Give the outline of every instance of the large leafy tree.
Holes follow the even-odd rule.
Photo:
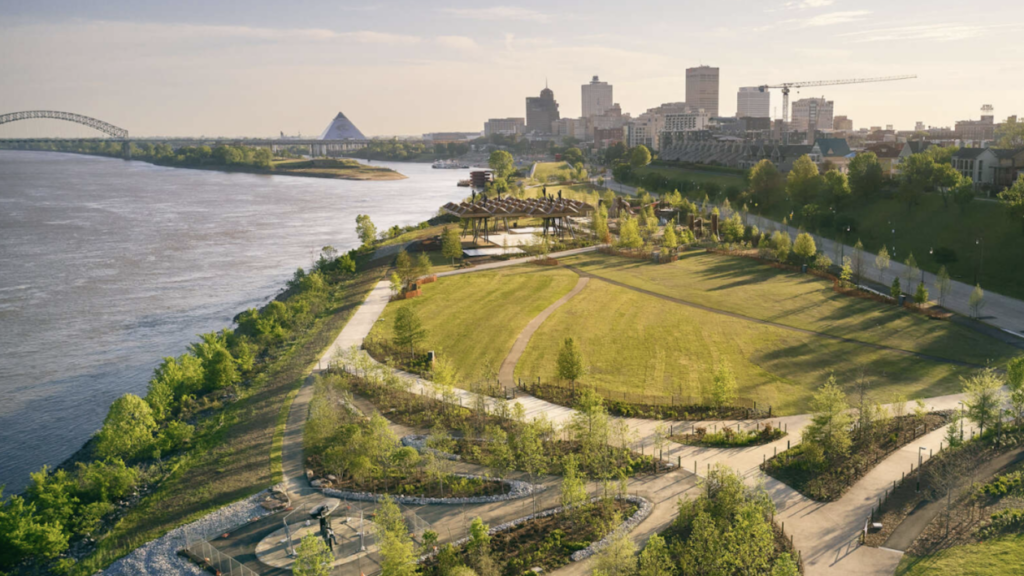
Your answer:
[[[97,451],[101,457],[112,457],[131,458],[150,445],[153,439],[153,433],[157,427],[150,407],[144,400],[133,394],[126,394],[115,400],[111,406],[102,428],[97,435]]]
[[[512,154],[504,150],[495,150],[490,155],[488,162],[489,167],[493,170],[497,179],[504,180],[515,170],[514,161]]]
[[[786,187],[785,179],[772,162],[766,159],[761,159],[750,171],[750,188],[753,195],[762,206],[767,208],[776,204],[784,198]]]
[[[808,155],[803,155],[797,159],[787,177],[786,189],[791,199],[800,206],[805,205],[815,201],[824,186],[824,181],[820,174],[817,166]]]
[[[410,353],[414,351],[416,345],[426,337],[426,332],[423,328],[420,320],[415,312],[412,308],[406,306],[399,309],[396,313],[393,326],[394,336],[394,344],[398,347],[409,348]]]
[[[0,569],[14,568],[19,562],[28,557],[54,558],[68,547],[68,536],[60,524],[44,522],[37,514],[35,505],[26,502],[24,498],[16,495],[5,499],[0,486]]]
[[[935,176],[936,165],[927,154],[914,154],[903,161],[900,168],[899,195],[902,200],[907,203],[908,209],[918,203],[923,193],[933,187]]]
[[[1022,232],[1024,232],[1024,174],[1022,174],[1010,188],[1001,192],[997,196],[1001,204],[1007,212],[1011,218],[1021,224],[1022,228]]]
[[[793,252],[806,263],[817,253],[817,249],[813,237],[809,234],[805,232],[801,232],[797,237],[793,247]]]
[[[877,194],[881,188],[883,181],[883,171],[876,154],[872,152],[863,152],[855,156],[848,166],[850,186],[853,195],[861,199],[871,198]]]
[[[650,163],[652,158],[650,150],[645,145],[639,145],[630,151],[630,164],[635,168],[645,166]]]
[[[1008,118],[1008,119],[1000,125],[996,131],[997,145],[1000,148],[1016,148],[1024,146],[1024,121],[1015,118]]]
[[[977,424],[982,432],[988,427],[996,423],[1000,417],[1005,398],[1001,390],[1004,383],[1001,377],[991,368],[987,368],[967,378],[961,379],[967,399],[965,403],[967,407],[967,416]]]
[[[311,533],[305,536],[297,549],[297,555],[292,570],[294,576],[330,576],[332,565],[335,559],[333,554],[323,540],[316,535]]]

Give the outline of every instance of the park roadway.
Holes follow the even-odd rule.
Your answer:
[[[669,442],[662,456],[665,461],[682,464],[682,468],[654,476],[630,479],[629,490],[650,498],[655,504],[655,512],[631,533],[639,548],[650,535],[666,528],[676,516],[676,501],[691,497],[695,490],[696,478],[704,476],[710,466],[721,463],[738,471],[750,486],[763,485],[778,507],[776,522],[785,523],[785,533],[792,536],[809,575],[892,575],[903,553],[860,545],[857,540],[874,506],[892,484],[917,467],[919,446],[924,459],[938,452],[945,433],[941,428],[894,452],[862,478],[837,502],[821,503],[810,500],[784,484],[762,473],[759,467],[765,459],[786,448],[788,442],[796,442],[811,418],[809,414],[771,418],[771,424],[788,429],[789,435],[771,444],[747,448],[726,449],[685,446]],[[528,498],[517,502],[477,507],[430,506],[417,511],[446,540],[459,537],[468,521],[479,514],[492,524],[517,518],[530,506]],[[320,360],[320,368],[360,346],[390,300],[390,284],[384,280],[376,286]],[[303,385],[290,409],[283,450],[283,464],[288,487],[301,497],[305,483],[301,435],[313,389],[309,380]],[[542,416],[557,425],[567,424],[574,410],[522,394],[516,399],[524,406],[528,418]],[[658,421],[632,418],[625,420],[638,433],[640,449],[650,453]],[[960,394],[925,399],[928,410],[954,409],[964,396]],[[446,276],[521,264],[524,258],[440,274]],[[590,562],[574,563],[555,571],[561,576],[590,573]],[[764,421],[725,421],[699,422],[706,427],[740,426],[746,430]],[[433,395],[430,384],[413,374],[399,373],[412,382],[412,391]],[[454,401],[472,406],[475,394],[457,389]],[[546,502],[557,490],[557,479],[545,480],[551,487],[544,497]],[[694,423],[678,421],[665,423],[682,430]],[[582,251],[551,254],[555,259]],[[586,284],[578,284],[570,294],[577,293]],[[540,315],[552,313],[550,308]]]

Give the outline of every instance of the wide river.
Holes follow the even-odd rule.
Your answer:
[[[429,164],[383,163],[410,177],[404,180],[372,182],[257,175],[160,167],[145,163],[57,153],[0,151],[0,481],[9,493],[23,489],[30,473],[44,464],[56,465],[77,450],[101,425],[111,401],[125,393],[144,394],[150,374],[162,357],[181,354],[197,334],[227,327],[237,312],[268,302],[298,267],[310,267],[313,252],[328,244],[344,251],[356,246],[355,215],[368,213],[379,229],[417,223],[433,216],[442,204],[464,197],[466,189],[455,186],[469,171],[432,169]]]

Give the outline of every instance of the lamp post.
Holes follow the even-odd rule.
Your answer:
[[[917,480],[916,487],[916,491],[920,493],[920,486],[921,468],[923,464],[923,451],[927,449],[926,447],[922,446],[919,449],[919,455],[918,453],[919,458]]]
[[[976,238],[976,245],[978,248],[978,254],[979,258],[975,273],[974,282],[978,286],[978,279],[983,263],[984,248],[983,243],[983,237]]]
[[[959,400],[958,404],[961,406],[960,415],[961,422],[960,431],[960,439],[962,443],[964,436],[964,424],[963,424],[965,416],[965,406],[963,402]]]

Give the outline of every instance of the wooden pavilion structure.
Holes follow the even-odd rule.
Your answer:
[[[482,232],[485,239],[489,241],[490,226],[493,221],[494,231],[498,232],[498,222],[503,223],[506,231],[510,230],[509,219],[530,218],[538,218],[542,220],[543,234],[547,235],[549,230],[561,236],[567,233],[575,240],[575,234],[567,219],[588,216],[596,210],[592,205],[580,201],[550,197],[523,199],[508,197],[500,198],[484,199],[472,202],[448,203],[442,207],[442,211],[468,221],[473,230],[474,241]]]

